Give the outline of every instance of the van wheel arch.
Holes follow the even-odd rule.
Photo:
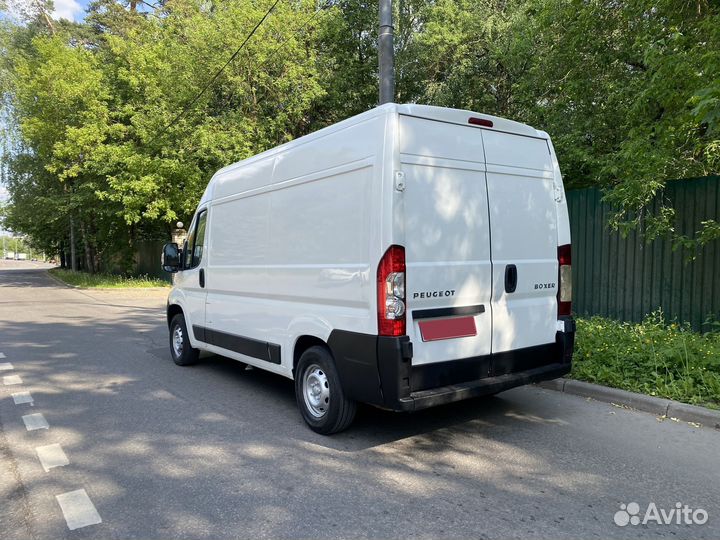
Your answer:
[[[172,304],[167,307],[167,324],[169,329],[171,322],[176,315],[180,314],[184,314],[183,309],[177,304]]]
[[[314,346],[320,346],[326,349],[332,354],[330,348],[326,342],[317,336],[309,335],[302,335],[296,340],[293,352],[293,367],[292,365],[293,378],[295,375],[296,369],[300,358],[305,351]]]

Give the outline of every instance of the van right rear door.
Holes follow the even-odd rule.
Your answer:
[[[493,355],[555,342],[557,322],[558,263],[557,258],[558,235],[557,226],[557,205],[554,192],[553,165],[548,145],[545,139],[501,132],[488,129],[483,131],[491,231],[491,251],[493,266],[492,310],[493,314],[492,349]],[[493,375],[535,366],[514,366],[511,359],[508,365],[502,366],[494,361]]]

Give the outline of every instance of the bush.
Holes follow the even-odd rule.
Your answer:
[[[570,377],[577,379],[632,391],[720,409],[720,332],[714,331],[703,334],[692,331],[688,325],[665,322],[662,311],[650,313],[641,323],[624,323],[600,317],[582,318],[577,319],[576,344],[573,367]]]

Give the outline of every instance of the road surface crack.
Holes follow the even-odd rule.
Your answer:
[[[7,490],[6,504],[2,506],[7,510],[9,519],[12,510],[11,506],[13,502],[17,502],[20,508],[22,523],[25,529],[26,535],[18,534],[18,538],[30,538],[34,540],[37,538],[33,526],[33,515],[29,499],[27,490],[22,480],[17,462],[14,457],[10,449],[8,440],[4,428],[1,414],[0,417],[0,477],[5,476],[8,472],[11,475],[15,485]],[[5,534],[10,534],[9,523],[5,523],[3,527]],[[4,472],[2,469],[8,469]]]

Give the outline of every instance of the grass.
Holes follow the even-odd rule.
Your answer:
[[[661,312],[654,312],[646,317],[642,323],[624,323],[600,317],[581,318],[577,320],[576,343],[573,368],[570,377],[576,379],[716,409],[720,409],[720,331],[715,330],[704,334],[692,331],[688,325],[665,322]]]
[[[91,274],[83,272],[74,272],[66,269],[54,268],[49,271],[53,276],[70,285],[86,288],[137,288],[170,287],[169,283],[165,281],[147,276],[148,275],[135,277],[109,274]]]

